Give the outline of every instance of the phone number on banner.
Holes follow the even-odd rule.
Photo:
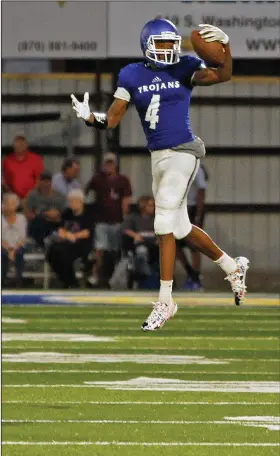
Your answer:
[[[63,41],[50,41],[46,42],[42,41],[34,41],[30,40],[28,41],[20,41],[18,44],[18,52],[38,52],[42,53],[47,52],[59,52],[57,53],[68,51],[82,51],[89,52],[96,51],[98,46],[97,42],[85,41],[80,41],[82,42],[76,41],[69,42]]]

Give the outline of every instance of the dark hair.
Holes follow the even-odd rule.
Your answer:
[[[46,180],[51,181],[52,179],[52,173],[47,170],[46,170],[42,172],[40,176],[40,180]]]
[[[138,208],[140,212],[145,209],[146,206],[149,201],[152,200],[154,201],[154,198],[152,196],[146,195],[144,195],[140,197],[137,203],[138,207]]]
[[[27,141],[27,140],[25,136],[23,135],[17,135],[14,137],[14,141],[21,140],[28,142]]]
[[[63,161],[61,169],[62,172],[66,170],[67,169],[72,167],[74,163],[79,164],[79,160],[78,159],[74,157],[69,157],[71,158],[67,158]]]

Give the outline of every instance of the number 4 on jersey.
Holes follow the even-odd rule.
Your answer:
[[[152,129],[156,129],[156,125],[159,121],[158,110],[159,112],[160,102],[160,95],[155,93],[152,97],[151,101],[147,109],[145,119],[147,122],[151,122],[149,128]]]

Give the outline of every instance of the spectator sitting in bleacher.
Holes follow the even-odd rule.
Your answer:
[[[16,273],[16,283],[17,287],[21,287],[24,267],[24,248],[26,240],[27,224],[26,219],[23,214],[16,213],[19,205],[19,199],[17,195],[12,193],[6,193],[3,198],[2,211],[2,241],[1,248],[2,280],[2,286],[6,285],[7,276],[9,268],[9,264],[12,263],[15,265]]]
[[[63,214],[61,222],[57,232],[53,236],[53,240],[49,247],[47,254],[47,259],[55,273],[62,282],[65,288],[76,288],[78,285],[75,274],[74,265],[75,261],[80,257],[85,262],[92,249],[92,242],[93,222],[92,211],[86,208],[84,204],[84,194],[81,190],[77,189],[71,191],[68,196],[68,203],[69,207]]]
[[[52,175],[48,171],[44,171],[41,175],[36,189],[34,189],[29,193],[24,206],[26,216],[29,222],[28,232],[29,236],[33,238],[36,241],[37,245],[44,248],[44,239],[51,234],[59,225],[61,218],[62,211],[65,209],[66,203],[66,199],[61,195],[55,192],[51,187]]]
[[[74,189],[81,189],[81,185],[77,178],[79,174],[80,170],[80,166],[79,162],[76,158],[72,157],[73,158],[66,158],[63,163],[61,168],[61,172],[54,175],[52,181],[52,186],[53,190],[67,197],[70,191]]]
[[[128,216],[122,225],[122,234],[126,237],[133,241],[133,249],[135,253],[135,273],[143,278],[151,275],[151,269],[150,265],[158,261],[159,250],[158,247],[158,241],[154,231],[155,204],[153,198],[149,196],[142,196],[138,202],[139,213],[134,213]],[[129,240],[127,239],[128,243],[124,238],[124,246],[129,247]]]
[[[5,158],[3,164],[3,178],[2,183],[5,190],[6,191],[15,193],[20,199],[24,199],[31,190],[36,186],[44,167],[42,158],[28,149],[28,143],[26,139],[23,135],[19,135],[14,138],[13,149],[15,150]]]

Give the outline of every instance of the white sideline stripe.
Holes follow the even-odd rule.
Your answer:
[[[259,321],[255,318],[249,318],[245,320],[244,319],[236,318],[232,315],[227,318],[220,318],[217,320],[216,316],[224,316],[223,313],[218,312],[209,314],[209,318],[196,318],[192,321],[194,326],[200,323],[208,323],[216,325],[220,322],[222,323],[231,324],[231,322],[238,323],[245,325],[248,323],[259,326]],[[100,321],[104,321],[113,323],[117,322],[133,322],[131,321],[139,322],[138,311],[135,317],[131,313],[129,317],[130,318],[118,316],[115,318],[111,316],[96,316],[95,311],[82,318],[73,317],[69,314],[68,322],[74,323],[76,322],[81,323],[85,322],[88,323],[88,319],[94,317],[94,323],[96,324]],[[270,318],[264,318],[260,323],[266,325],[271,325],[276,324],[276,322],[279,318],[279,313],[274,313],[272,314],[264,314],[263,317],[276,317],[272,319]],[[32,320],[39,322],[43,321],[47,322],[56,323],[53,317],[46,318],[39,316],[35,313],[27,315],[32,316]],[[186,312],[185,315],[181,314],[176,319],[177,323],[178,322],[184,321],[184,317],[188,314]],[[257,314],[246,315],[249,317],[254,316],[260,316]],[[98,328],[98,326],[93,326],[94,328]],[[223,337],[222,335],[217,337]],[[185,336],[188,337],[193,337],[191,336]],[[40,304],[37,306],[40,307]],[[35,307],[33,304],[33,308]],[[14,322],[14,320],[10,322]]]
[[[231,362],[243,362],[241,363],[248,362],[256,362],[256,358],[223,358],[222,361]],[[278,358],[262,359],[258,358],[257,360],[258,364],[260,362],[275,362],[279,363],[279,359]],[[80,348],[71,347],[71,351],[74,350],[80,350]],[[11,361],[7,361],[4,359],[2,359],[2,363],[6,363]],[[142,350],[141,347],[136,348],[141,351]],[[152,349],[156,349],[156,347],[152,347]],[[12,348],[17,348],[17,347],[13,346]],[[175,355],[169,355],[172,356],[177,356]],[[41,348],[37,346],[35,346],[38,348]],[[173,349],[176,350],[177,350],[177,348]],[[12,354],[10,353],[5,353],[8,354]],[[22,348],[23,347],[19,347],[18,348]],[[136,357],[138,354],[137,352]],[[52,362],[48,363],[51,364],[51,363]]]
[[[109,441],[83,442],[76,442],[70,441],[60,442],[56,441],[46,442],[26,442],[22,441],[18,442],[10,441],[3,441],[1,445],[12,445],[35,446],[44,446],[63,445],[67,446],[71,445],[78,446],[88,446],[86,445],[95,446],[156,446],[165,447],[188,446],[231,447],[279,447],[280,443],[246,443],[248,442],[240,443],[231,443],[201,442],[127,442],[115,441],[107,442]]]
[[[94,385],[87,385],[67,384],[54,384],[50,385],[44,384],[27,384],[19,385],[21,384],[18,384],[14,385],[2,385],[2,387],[9,388],[55,388],[59,387],[59,388],[63,387],[72,388],[91,388],[96,386]]]
[[[108,374],[117,373],[123,374],[124,373],[129,373],[132,371],[118,370],[86,370],[80,369],[82,370],[2,370],[2,373],[29,373],[33,374],[40,373],[80,373],[110,373]],[[175,371],[176,373],[179,371]],[[267,372],[264,374],[268,374]],[[181,373],[180,370],[179,373]]]
[[[27,320],[14,318],[6,317],[2,317],[2,323],[5,324],[22,324],[27,323]]]
[[[173,425],[182,425],[205,424],[203,425],[211,424],[226,425],[230,424],[241,425],[242,423],[233,418],[229,419],[225,418],[227,421],[215,420],[200,420],[196,421],[174,420],[70,420],[72,419],[64,420],[2,420],[2,423],[18,423],[41,424],[66,424],[70,423],[81,424],[139,424]],[[273,424],[274,422],[278,423],[278,417],[275,417],[276,421],[274,419]]]
[[[73,404],[80,405],[84,404],[97,405],[177,405],[208,405],[212,406],[237,405],[279,405],[279,402],[210,402],[206,401],[198,402],[185,401],[177,402],[167,402],[157,401],[159,402],[151,401],[153,402],[147,401],[58,401],[54,402],[38,401],[21,401],[13,400],[11,401],[2,401],[3,404],[49,404],[53,405],[58,404]]]
[[[109,337],[97,336],[90,334],[56,333],[22,333],[2,332],[2,341],[5,342],[23,341],[26,342],[32,341],[49,342],[84,342],[115,342],[115,337]]]
[[[108,363],[114,364],[119,363],[157,364],[180,365],[178,366],[195,364],[201,365],[216,364],[229,364],[221,359],[209,359],[202,356],[185,356],[149,354],[101,354],[75,353],[45,352],[47,351],[37,352],[8,353],[2,354],[2,359],[7,362],[28,363],[33,363],[48,364],[52,363],[61,364],[70,364],[99,363],[103,364]],[[147,365],[146,369],[150,369]]]
[[[44,342],[45,346],[36,342],[33,343],[28,341],[20,345],[13,345],[8,346],[8,344],[13,343],[10,341],[8,342],[3,342],[3,345],[8,349],[19,349],[24,350],[31,349],[42,349],[46,350],[51,349],[45,345],[51,343],[49,342]],[[152,350],[163,351],[174,351],[178,352],[182,351],[186,351],[186,347],[172,347],[154,346],[150,346]],[[51,342],[52,343],[59,343],[59,349],[69,349],[72,351],[80,351],[82,347],[73,346],[69,346],[70,341],[66,344],[61,343],[57,342]],[[267,350],[267,348],[255,348],[239,347],[235,347],[236,350],[245,352],[249,350],[256,352],[260,352]],[[232,347],[228,348],[229,347],[220,348],[222,347],[216,347],[212,349],[215,351],[231,351],[234,349]],[[144,350],[146,349],[140,346],[132,345],[129,348],[133,350]],[[235,361],[256,361],[256,359],[252,358],[239,358]],[[257,361],[279,361],[276,357],[271,359],[261,359]],[[196,347],[188,347],[187,350],[190,351],[196,351],[199,349]],[[270,348],[268,350],[277,352],[278,348],[276,346]],[[95,345],[104,342],[94,342]],[[71,343],[82,343],[77,341]],[[207,350],[207,348],[205,347],[201,349]]]
[[[279,375],[279,372],[254,372],[256,371],[250,372],[226,371],[169,371],[159,370],[153,371],[145,370],[141,370],[141,374],[155,374],[159,373],[166,374],[209,374],[209,375],[213,374],[246,375]],[[32,374],[51,373],[81,373],[79,374],[88,373],[98,373],[107,374],[117,373],[121,374],[132,373],[128,370],[86,370],[80,369],[82,370],[2,370],[2,373],[24,373],[24,374],[28,373]]]
[[[199,382],[203,387],[204,383],[208,389],[193,389],[192,386],[195,382],[193,381],[187,381],[179,380],[179,382],[185,382],[188,389],[183,390],[178,388],[178,384],[174,381],[174,389],[172,389],[173,384],[171,382],[171,388],[166,389],[156,388],[152,386],[149,388],[142,388],[139,384],[139,388],[129,388],[129,383],[131,381],[117,382],[84,382],[84,384],[24,384],[2,385],[2,388],[107,388],[116,389],[118,388],[113,388],[115,383],[125,385],[127,384],[128,388],[119,388],[125,390],[135,390],[158,391],[202,391],[217,392],[221,391],[217,386],[212,388],[207,386],[209,384],[214,384],[219,383],[213,381]],[[233,387],[237,382],[220,382],[223,384],[233,384]],[[272,394],[279,393],[279,388],[278,390],[268,391]],[[273,383],[277,384],[274,388],[278,387],[277,382],[261,382],[264,383]],[[240,381],[239,383],[244,383],[244,387],[247,386],[246,384],[251,382],[244,382]],[[252,392],[243,390],[241,392]],[[152,378],[152,380],[157,381],[157,379]],[[168,385],[168,379],[166,379],[167,383]],[[252,383],[258,383],[257,381]],[[263,390],[258,392],[264,392]]]

